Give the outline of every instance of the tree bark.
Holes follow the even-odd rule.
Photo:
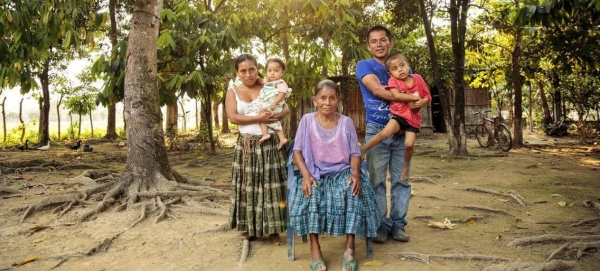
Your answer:
[[[522,37],[521,28],[516,28],[514,36],[514,45],[513,49],[511,53],[511,81],[514,93],[514,105],[513,124],[513,146],[518,147],[522,146],[523,142],[522,117],[522,84],[521,80],[519,59],[521,54],[521,47]],[[514,0],[515,8],[518,10],[520,6],[519,0]]]
[[[560,79],[558,74],[554,71],[552,73],[552,86],[554,91],[552,97],[553,95],[553,112],[554,122],[558,122],[562,117],[562,99],[560,91]]]
[[[57,115],[58,129],[58,140],[62,139],[61,138],[61,126],[60,111],[60,107],[62,103],[63,97],[64,99],[64,94],[61,94],[61,95],[57,103],[56,108]]]
[[[454,58],[454,112],[451,124],[448,130],[450,150],[450,154],[457,155],[464,155],[468,154],[467,148],[465,122],[465,89],[464,76],[465,54],[465,39],[467,15],[469,6],[469,0],[451,0],[449,9],[451,25],[451,30],[452,50]]]
[[[214,100],[216,101],[213,101],[212,109],[214,126],[214,130],[220,130],[221,128],[219,120],[218,113],[219,104],[220,104],[218,100]]]
[[[6,98],[5,96],[1,105],[2,107],[2,111],[3,129],[3,143],[6,144],[7,133],[6,128],[6,119],[5,104]]]
[[[225,100],[224,98],[222,102],[221,101],[222,107],[222,123],[221,132],[222,134],[229,133],[230,133],[228,118],[226,113]]]
[[[178,132],[178,109],[177,100],[175,99],[171,104],[167,104],[166,113],[166,128],[168,133],[173,133],[171,134],[176,135]]]
[[[49,120],[50,104],[49,81],[49,64],[50,60],[49,58],[45,61],[42,73],[39,76],[42,89],[41,107],[40,118],[40,143],[45,145],[49,139]]]
[[[440,100],[442,107],[442,114],[446,127],[451,127],[452,123],[451,114],[450,97],[442,82],[441,75],[434,38],[433,37],[430,20],[425,6],[425,0],[419,0],[420,10],[420,14],[424,24],[425,33],[427,38],[433,77],[435,86],[438,89]],[[451,142],[451,134],[449,129],[448,131],[448,135],[449,145]]]
[[[19,120],[21,124],[21,141],[22,143],[25,135],[25,130],[26,132],[25,126],[22,115],[23,104],[24,98],[22,98],[19,105]]]
[[[119,181],[121,185],[129,185],[128,195],[134,197],[129,200],[134,203],[137,199],[135,195],[140,191],[158,187],[159,191],[162,188],[160,174],[169,180],[173,180],[174,176],[168,161],[163,130],[162,114],[160,108],[157,78],[157,42],[159,30],[159,19],[163,4],[163,0],[137,0],[134,5],[131,21],[126,59],[125,94],[124,102],[128,144],[127,153],[127,163]]]
[[[111,99],[107,107],[108,112],[107,123],[107,132],[104,138],[106,139],[113,140],[117,138],[118,136],[116,132],[116,101]],[[110,29],[109,36],[111,43],[112,48],[116,47],[118,42],[117,37],[118,33],[117,33],[116,10],[117,0],[109,0],[109,7]]]
[[[541,103],[543,111],[543,116],[542,123],[544,127],[549,124],[552,123],[552,118],[549,107],[544,88],[544,82],[540,80],[536,80],[539,88],[540,98]]]

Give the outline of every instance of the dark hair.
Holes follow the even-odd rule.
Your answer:
[[[367,35],[367,42],[369,41],[370,35],[372,32],[379,31],[383,31],[385,32],[387,37],[389,41],[392,41],[391,33],[390,30],[385,27],[380,25],[376,25],[369,29]]]
[[[338,97],[341,95],[340,90],[338,86],[334,81],[327,79],[320,81],[316,86],[314,96],[317,96],[319,92],[325,88],[326,87],[334,89]]]
[[[255,57],[249,54],[242,54],[236,58],[235,63],[235,69],[237,72],[240,63],[244,62],[245,61],[250,61],[254,62],[255,66],[258,67],[258,63]]]
[[[271,58],[269,59],[268,59],[265,66],[266,69],[269,64],[269,63],[274,62],[276,62],[281,66],[282,70],[285,70],[285,66],[284,61],[278,58]]]
[[[408,63],[408,59],[402,54],[398,53],[391,53],[385,60],[385,65],[386,69],[388,68],[388,64],[393,60],[397,59],[401,59]]]

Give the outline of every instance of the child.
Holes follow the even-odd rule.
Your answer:
[[[421,122],[421,115],[419,109],[411,110],[408,104],[424,99],[431,101],[432,98],[428,88],[422,77],[417,74],[409,74],[410,67],[408,61],[404,55],[398,53],[394,53],[387,57],[385,61],[385,65],[391,77],[386,88],[391,91],[395,99],[400,99],[403,93],[415,96],[413,101],[407,102],[390,101],[390,119],[384,129],[370,139],[361,149],[362,155],[368,150],[389,137],[403,130],[405,133],[405,148],[404,161],[400,179],[402,181],[407,181],[411,158],[414,152],[414,143],[416,139],[416,134],[420,132]]]
[[[280,58],[270,58],[266,64],[266,72],[265,85],[258,97],[262,108],[269,110],[272,114],[277,114],[281,112],[285,102],[284,99],[290,96],[292,89],[288,87],[285,81],[281,79],[285,71],[285,64]],[[260,123],[261,130],[263,135],[259,140],[259,144],[272,137],[268,132],[267,126],[274,130],[279,139],[278,149],[281,149],[288,141],[283,132],[281,122],[277,121],[270,124]]]

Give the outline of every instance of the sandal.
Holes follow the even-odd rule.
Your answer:
[[[357,266],[356,261],[356,259],[353,255],[350,260],[346,260],[346,252],[342,261],[342,266],[341,264],[342,271],[346,271],[347,270],[346,267],[350,267],[350,270],[352,271],[356,271]]]
[[[311,270],[313,271],[326,270],[326,266],[324,261],[322,258],[321,260],[317,260],[313,261],[310,265]],[[325,269],[320,269],[322,268],[317,269],[317,268],[320,264],[323,267],[325,267]]]

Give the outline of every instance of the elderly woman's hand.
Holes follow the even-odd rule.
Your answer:
[[[311,176],[309,177],[304,177],[302,183],[302,190],[305,197],[309,197],[312,193],[312,186],[317,187],[317,183],[315,179]]]
[[[359,195],[361,190],[361,183],[360,176],[357,176],[351,175],[348,182],[350,184],[352,184],[352,194],[355,196]]]

